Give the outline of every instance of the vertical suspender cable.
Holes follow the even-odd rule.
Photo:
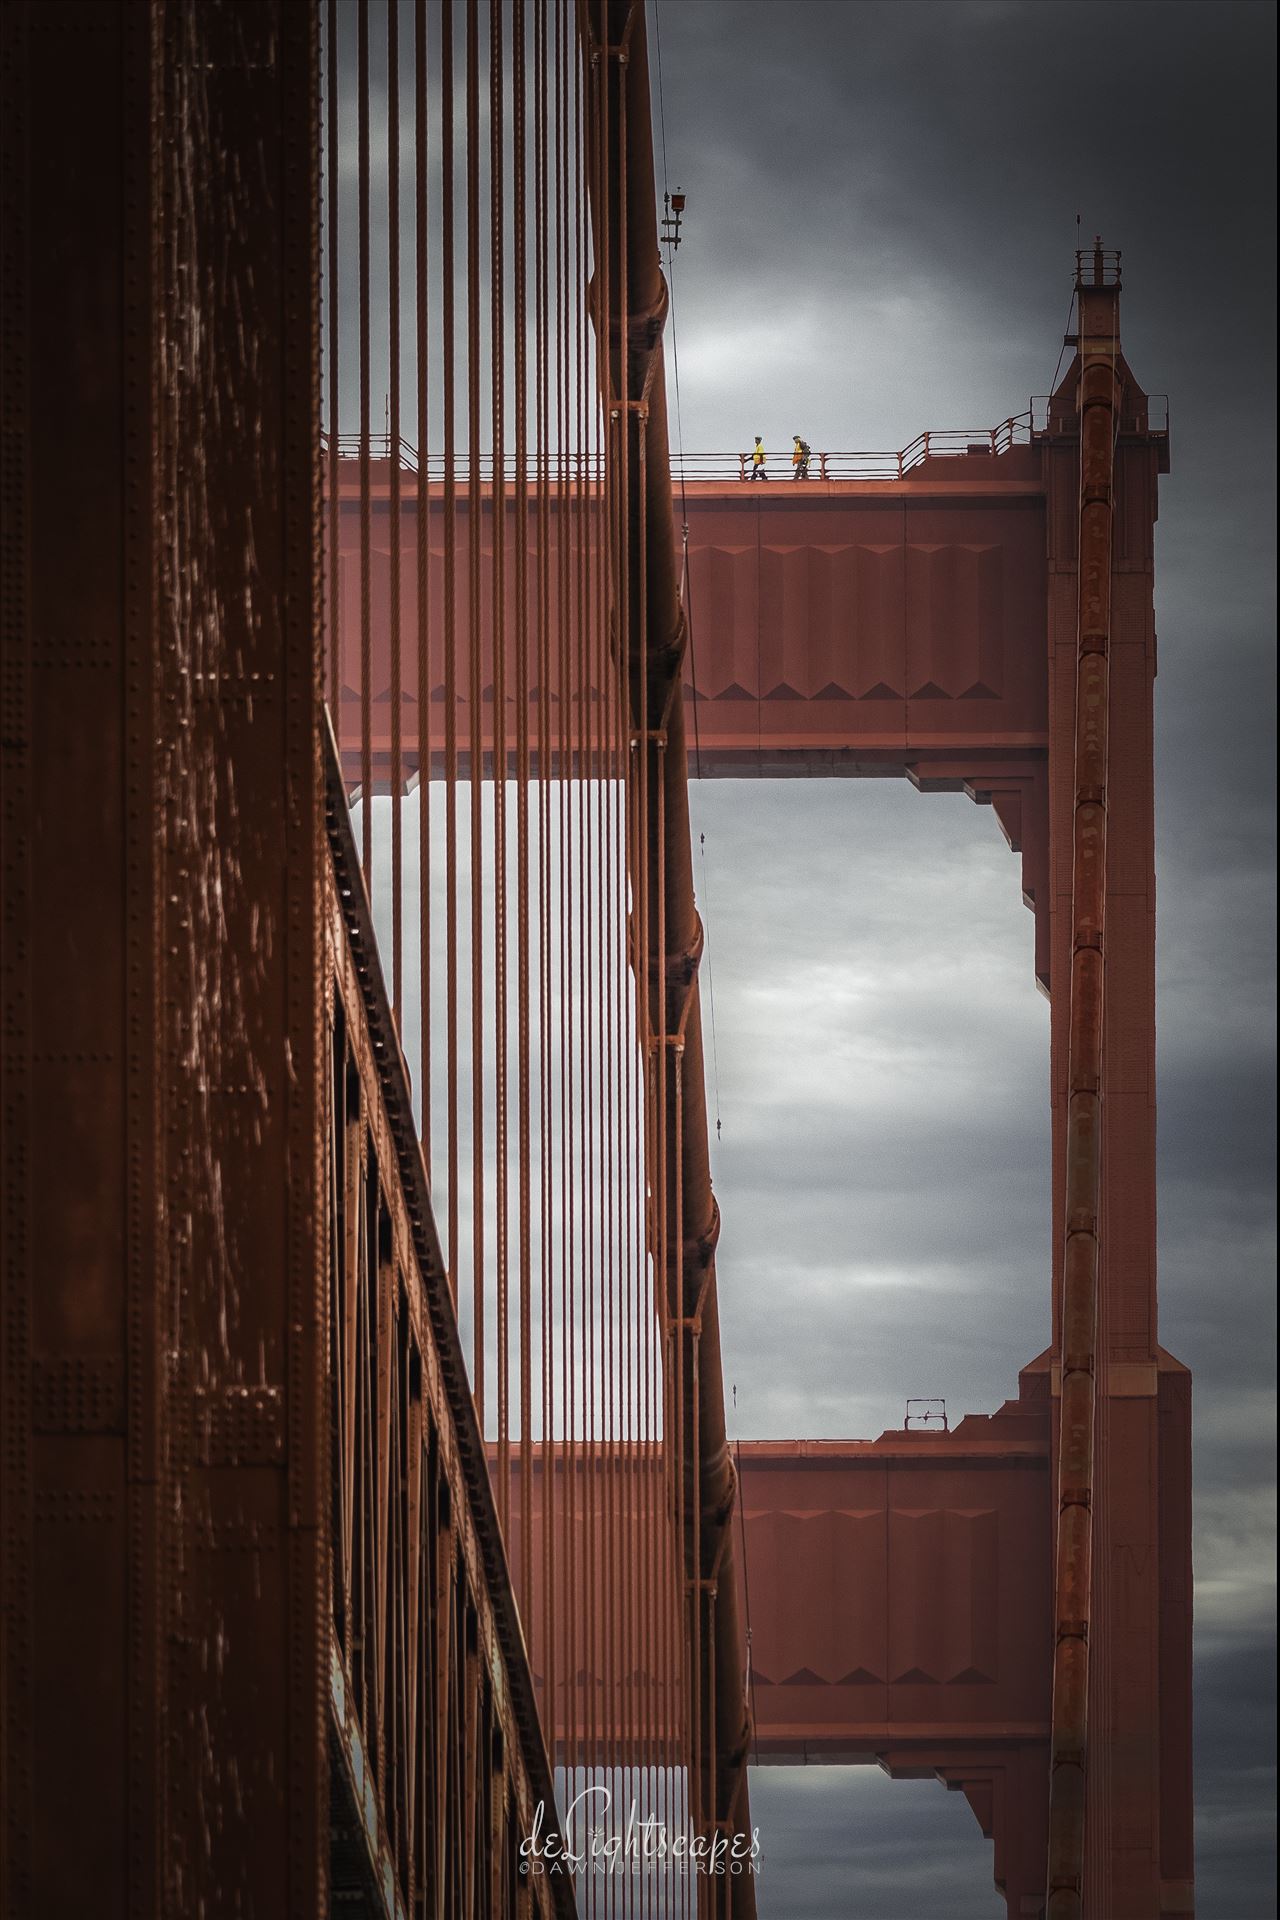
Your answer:
[[[514,556],[517,920],[517,1092],[519,1149],[518,1172],[520,1469],[521,1611],[533,1632],[533,1404],[532,1337],[533,1290],[531,957],[530,952],[530,789],[528,565],[528,456],[526,154],[525,0],[512,0],[513,190],[513,311],[515,552]],[[542,1415],[541,1481],[545,1496],[553,1465],[548,1420]],[[554,1705],[545,1686],[547,1637],[544,1618],[540,1640],[549,1741],[554,1743]]]
[[[331,721],[339,750],[342,742],[342,714],[340,564],[340,459],[339,338],[340,318],[338,264],[339,88],[337,0],[328,0],[326,15],[326,186],[328,354],[328,447],[329,629],[329,704]]]
[[[551,783],[552,779],[547,416],[548,410],[546,337],[547,257],[546,119],[547,0],[534,0],[533,39],[534,303],[535,405],[534,409],[536,600],[538,818],[539,1018],[540,1255],[542,1271],[542,1316],[546,1427],[559,1418],[560,1474],[554,1471],[556,1452],[553,1432],[551,1470],[543,1477],[547,1692],[564,1721],[566,1764],[571,1736],[571,1697],[566,1642],[569,1584],[568,1542],[555,1531],[566,1508],[569,1464],[567,1337],[562,1278],[556,1271],[553,1208],[555,1170],[553,1016]]]
[[[360,465],[360,530],[361,782],[362,860],[366,886],[371,888],[372,846],[371,661],[370,567],[371,563],[370,433],[370,340],[369,147],[369,35],[368,0],[358,0],[358,238]]]
[[[431,1089],[431,910],[430,899],[431,669],[429,642],[429,378],[428,165],[427,0],[417,0],[415,19],[415,249],[417,434],[418,456],[416,487],[416,567],[419,895],[420,1128],[424,1161],[430,1179],[432,1164]]]
[[[472,1389],[483,1427],[485,1396],[485,1156],[483,994],[483,949],[484,945],[482,803],[483,742],[482,737],[483,692],[481,618],[480,201],[478,0],[466,0],[465,76],[466,98],[466,308],[467,316],[468,594],[469,810],[471,1077],[472,1292],[473,1336]]]
[[[510,1418],[508,1043],[507,832],[506,631],[505,355],[506,335],[504,253],[505,243],[504,161],[505,98],[502,5],[493,4],[490,11],[490,104],[491,288],[490,315],[492,408],[491,499],[491,566],[492,756],[494,864],[494,1011],[496,1111],[495,1262],[497,1296],[498,1498],[504,1529],[508,1527],[511,1479]]]
[[[439,0],[441,43],[441,282],[443,497],[443,672],[445,755],[446,920],[445,937],[448,1170],[447,1181],[447,1263],[455,1303],[459,1289],[458,1102],[458,965],[457,792],[458,774],[457,713],[456,548],[456,417],[454,315],[454,106],[453,0]]]
[[[390,756],[392,901],[392,1005],[397,1028],[403,1023],[402,827],[401,798],[403,784],[401,616],[401,422],[399,132],[399,0],[387,0],[387,153],[389,412],[389,493],[390,527],[389,550],[390,590],[389,596],[391,733]]]
[[[666,452],[651,438],[653,313],[635,319],[630,164],[647,113],[625,77],[639,12],[581,0],[414,0],[414,402],[403,388],[401,110],[400,0],[386,0],[386,280],[369,145],[383,23],[359,0],[351,24],[360,74],[356,149],[359,439],[359,773],[364,880],[375,882],[374,795],[390,789],[390,969],[396,1022],[412,1021],[413,983],[405,981],[405,786],[416,775],[422,1156],[430,1169],[432,1113],[447,1126],[446,1270],[456,1298],[470,1235],[474,1397],[480,1414],[496,1355],[497,1504],[509,1529],[519,1419],[521,1601],[552,1734],[580,1784],[628,1767],[669,1734],[674,1703],[662,1690],[678,1649],[709,1703],[697,1562],[716,1525],[703,1512],[694,1325],[705,1325],[704,1260],[691,1294],[688,1213],[708,1195],[688,1186],[683,1093],[701,1086],[680,1071],[694,945],[670,840],[684,764],[679,721],[667,752],[681,641],[669,632],[662,557]],[[421,1703],[443,1766],[425,1740],[403,1792],[423,1835],[408,1869],[419,1890],[455,1872],[475,1904],[500,1863],[482,1861],[488,1835],[480,1660],[470,1646],[459,1535],[435,1507],[429,1452],[422,1507],[432,1567],[414,1591],[350,1595],[352,1685],[363,1701],[372,1766],[385,1773]],[[404,1513],[393,1493],[415,1471],[415,1442],[382,1392],[395,1294],[376,1176],[356,1153],[347,1208],[365,1282],[348,1346],[362,1385],[349,1399],[361,1479],[345,1504],[375,1548],[354,1555],[378,1589],[400,1562]],[[371,431],[372,281],[387,297],[387,542],[381,534],[382,449]],[[338,606],[337,303],[331,305],[330,595]],[[680,1459],[681,1553],[672,1561],[665,1490],[655,1469],[664,1430]],[[437,1644],[412,1705],[393,1681],[419,1617]],[[686,1387],[662,1409],[654,1319],[676,1330],[671,1353]],[[433,885],[443,887],[442,1020],[432,1021]],[[338,0],[328,0],[330,146],[338,143]],[[445,785],[440,858],[432,856],[432,748]],[[326,660],[335,724],[341,716],[342,649],[335,630]],[[515,468],[506,467],[508,349],[514,362]],[[594,250],[596,346],[583,308],[587,245]],[[509,800],[506,704],[514,685],[516,800]],[[509,1102],[519,1144],[518,1190],[508,1211]],[[433,499],[429,425],[438,406],[443,447]],[[416,406],[417,469],[405,435],[404,406]],[[433,608],[433,538],[443,552],[442,589]],[[440,79],[438,133],[430,124],[433,59]],[[329,189],[333,257],[340,197],[335,172]],[[646,1551],[645,1526],[662,1522],[661,1552]],[[614,379],[596,380],[593,359],[614,357]],[[433,741],[431,712],[443,693],[443,737]],[[579,40],[604,50],[598,61],[576,60]],[[518,1283],[519,1388],[512,1377]],[[465,259],[465,319],[453,282]],[[469,820],[459,820],[460,780],[468,780]],[[517,1006],[509,1035],[508,958]],[[617,1904],[596,1886],[590,1909]]]

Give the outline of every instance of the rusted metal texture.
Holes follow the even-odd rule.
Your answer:
[[[157,796],[159,1195],[166,1363],[162,1480],[167,1691],[166,1902],[175,1911],[249,1906],[293,1912],[324,1905],[328,1855],[326,1742],[328,1486],[323,1347],[325,1262],[318,623],[320,617],[317,20],[279,4],[215,7],[184,0],[157,15],[161,129],[156,596]]]
[[[157,4],[6,8],[5,129],[18,129],[6,169],[6,418],[5,1043],[5,1911],[20,1914],[318,1913],[324,1907],[327,1852],[327,1425],[323,1389],[324,1265],[317,505],[318,423],[316,29],[308,8]]]

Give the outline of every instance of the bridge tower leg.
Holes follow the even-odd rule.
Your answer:
[[[4,9],[4,214],[2,923],[3,935],[3,1731],[0,1908],[16,1917],[322,1913],[327,1856],[327,1430],[322,1388],[324,1263],[317,546],[316,10],[269,0],[222,8],[191,0],[70,0]]]
[[[1119,415],[1114,457],[1105,928],[1106,991],[1101,1084],[1102,1137],[1091,1603],[1089,1613],[1088,1777],[1082,1903],[1087,1920],[1160,1920],[1193,1913],[1190,1723],[1189,1374],[1158,1345],[1156,1306],[1153,691],[1157,657],[1152,594],[1157,452],[1146,434],[1147,403],[1119,352],[1119,270],[1085,255],[1079,314],[1081,354],[1104,344],[1116,367]],[[1079,360],[1051,402],[1048,445],[1050,782],[1054,1301],[1053,1392],[1060,1395],[1067,1146],[1079,545]]]

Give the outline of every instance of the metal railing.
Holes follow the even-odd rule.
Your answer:
[[[1106,249],[1098,237],[1091,248],[1079,248],[1076,252],[1076,281],[1077,289],[1085,285],[1121,287],[1121,249]]]
[[[334,444],[341,464],[355,466],[366,446],[371,465],[389,464],[397,453],[401,471],[421,475],[432,485],[442,485],[450,473],[443,454],[431,453],[424,458],[412,441],[384,433],[369,435],[366,441],[360,434],[341,434],[334,439],[322,434],[327,459]],[[530,458],[525,465],[525,478],[531,485],[544,475],[553,487],[563,479],[593,484],[602,460],[575,449],[563,452],[548,450],[540,460]],[[469,484],[472,469],[469,456],[464,451],[453,457],[450,476],[461,492]],[[479,477],[483,485],[493,485],[496,465],[492,453],[482,452],[478,459]],[[519,473],[514,455],[506,454],[500,464],[501,475],[508,485],[516,483]]]
[[[1032,396],[1028,408],[988,429],[925,429],[901,450],[812,450],[804,478],[812,480],[900,480],[932,460],[971,456],[996,458],[1050,430],[1051,395]],[[389,463],[397,453],[402,471],[423,475],[429,484],[444,484],[447,466],[442,455],[430,454],[424,460],[410,441],[383,433],[364,440],[357,434],[338,435],[336,446],[340,462],[357,462],[365,445],[371,463]],[[672,479],[687,482],[752,481],[752,452],[671,454]],[[524,477],[533,483],[543,474],[553,486],[563,481],[591,485],[598,478],[592,462],[578,454],[549,452],[541,465],[527,464]],[[1169,425],[1168,394],[1150,394],[1145,414],[1121,417],[1121,433],[1167,434]],[[794,478],[792,448],[765,451],[765,472],[770,482]],[[455,458],[451,475],[460,489],[470,483],[471,463],[465,454]],[[479,479],[487,486],[495,481],[495,463],[491,454],[479,456]],[[510,486],[519,480],[515,459],[508,455],[501,463],[502,479]]]
[[[812,450],[803,478],[822,480],[898,480],[931,459],[961,455],[997,456],[1030,439],[1030,412],[1026,411],[1003,421],[993,428],[924,430],[901,450]],[[688,481],[721,479],[732,475],[745,482],[751,479],[754,455],[749,451],[732,454],[690,454],[672,457],[673,475]],[[796,477],[793,449],[765,449],[765,471],[771,479]]]
[[[1031,438],[1031,418],[1029,409],[988,429],[924,430],[902,450],[814,450],[808,459],[808,479],[898,479],[933,458],[970,454],[996,456]],[[439,453],[423,457],[410,441],[385,434],[342,434],[335,440],[339,461],[355,463],[366,449],[370,463],[389,463],[397,456],[402,470],[425,476],[429,484],[444,483],[447,464]],[[749,452],[672,455],[672,478],[691,481],[749,480],[752,458]],[[544,471],[553,483],[564,477],[589,481],[595,477],[590,463],[577,455],[550,452],[541,467],[528,463],[525,476],[532,482]],[[770,477],[792,476],[792,449],[766,451]],[[466,485],[472,469],[466,454],[455,457],[451,475],[458,486]],[[491,485],[495,476],[493,455],[482,453],[479,459],[480,479]],[[504,481],[515,484],[519,476],[514,458],[507,456],[500,465]]]

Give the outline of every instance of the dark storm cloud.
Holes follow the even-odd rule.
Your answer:
[[[1274,1846],[1274,1813],[1276,1778],[1274,1729],[1275,1661],[1273,1645],[1257,1640],[1200,1655],[1195,1740],[1198,1797],[1196,1839],[1200,1896],[1196,1911],[1217,1920],[1239,1915],[1242,1920],[1263,1920],[1275,1911],[1274,1879],[1269,1864]]]

